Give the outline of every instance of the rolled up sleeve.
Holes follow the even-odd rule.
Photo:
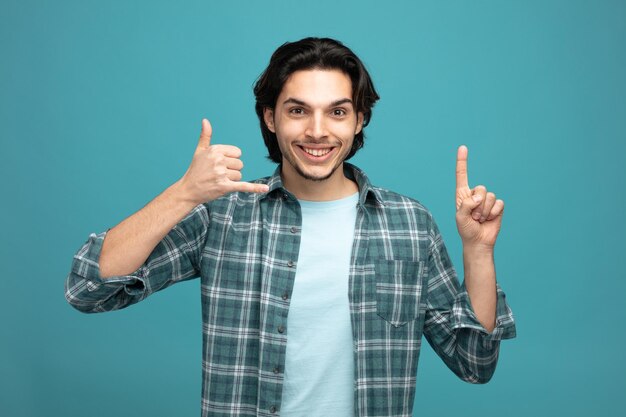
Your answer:
[[[206,205],[200,205],[195,208],[164,237],[157,245],[143,265],[129,275],[109,277],[104,279],[100,276],[99,261],[103,243],[108,231],[97,234],[92,233],[74,256],[70,272],[65,281],[65,296],[70,305],[83,312],[90,313],[110,311],[123,308],[138,302],[152,294],[173,284],[199,276],[201,256],[209,226],[208,211]]]
[[[463,285],[462,289],[457,295],[452,308],[452,329],[468,328],[473,329],[479,332],[483,333],[482,341],[483,345],[487,350],[493,348],[493,343],[500,340],[514,338],[516,334],[515,324],[512,312],[506,301],[506,296],[499,284],[496,284],[497,296],[495,328],[490,332],[487,331],[477,318],[472,308],[468,293]]]

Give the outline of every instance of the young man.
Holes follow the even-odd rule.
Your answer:
[[[493,253],[502,218],[503,203],[481,186],[470,189],[467,180],[467,148],[459,147],[457,158],[457,225],[463,244],[465,283],[461,287],[431,213],[414,200],[371,185],[362,171],[346,162],[364,143],[363,129],[368,123],[378,96],[361,61],[345,45],[330,39],[309,38],[279,47],[255,87],[256,109],[270,158],[279,164],[273,176],[251,183],[241,182],[241,150],[232,146],[211,144],[211,125],[205,120],[194,157],[185,175],[138,212],[106,232],[91,236],[75,257],[66,285],[66,300],[84,312],[101,312],[126,307],[169,285],[196,277],[201,277],[203,325],[203,416],[411,416],[422,333],[451,370],[470,383],[487,383],[495,369],[501,339],[515,337],[514,319],[496,282]]]

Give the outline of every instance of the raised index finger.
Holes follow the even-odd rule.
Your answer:
[[[464,144],[458,148],[457,156],[456,169],[456,188],[469,188],[468,182],[467,167],[468,148]]]

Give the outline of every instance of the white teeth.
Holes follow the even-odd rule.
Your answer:
[[[307,153],[314,156],[322,156],[327,154],[332,150],[329,148],[319,149],[303,148],[305,147],[301,148]]]

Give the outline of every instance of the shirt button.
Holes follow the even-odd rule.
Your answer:
[[[286,301],[288,298],[288,293],[284,293],[281,298]]]
[[[297,232],[298,229],[294,226],[293,228],[292,226],[290,230],[292,234],[298,233]]]
[[[275,414],[277,410],[276,406],[271,406],[269,410],[271,414],[272,413],[273,414],[274,412]]]
[[[287,267],[292,267],[296,264],[292,261],[288,261],[287,265],[289,266]]]
[[[278,366],[274,368],[273,371],[274,374],[278,374],[280,371],[279,367]]]
[[[281,325],[280,325],[277,330],[278,330],[279,333],[283,334],[285,331],[285,327]]]

